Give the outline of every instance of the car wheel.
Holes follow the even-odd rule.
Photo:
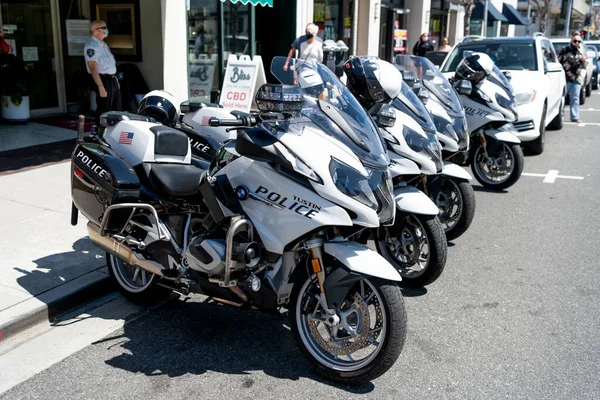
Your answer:
[[[524,143],[524,146],[528,152],[533,155],[538,155],[543,153],[544,148],[546,128],[545,124],[547,108],[547,104],[545,104],[542,112],[542,116],[540,122],[539,131],[540,135],[532,141]]]
[[[590,80],[590,81],[586,86],[585,91],[585,95],[586,97],[590,97],[591,96],[592,88],[592,80]]]
[[[592,88],[593,90],[597,90],[598,88],[598,74],[596,73],[594,73],[592,80]]]
[[[586,101],[585,92],[586,91],[585,87],[582,87],[580,93],[579,101],[579,105],[584,105]]]

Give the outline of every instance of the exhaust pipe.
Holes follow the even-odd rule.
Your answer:
[[[100,227],[88,221],[87,228],[90,239],[93,243],[102,249],[130,265],[135,266],[161,277],[163,276],[164,267],[158,263],[153,261],[138,258],[129,247],[129,246],[116,240],[109,236],[102,236],[100,233]]]

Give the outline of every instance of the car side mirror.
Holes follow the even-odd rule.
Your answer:
[[[428,70],[426,71],[425,71],[423,79],[429,81],[434,79],[435,77],[434,71]]]
[[[504,75],[510,82],[512,78],[512,76],[511,72],[507,71],[506,71],[502,73],[504,74]]]
[[[377,103],[369,110],[369,114],[373,117],[377,125],[381,128],[393,127],[395,123],[396,117],[395,111],[393,106],[387,104]]]
[[[459,80],[455,85],[456,90],[459,94],[467,96],[471,94],[472,90],[472,84],[470,81],[466,80]]]
[[[595,58],[596,55],[594,51],[592,50],[588,50],[586,53],[586,58],[591,59]]]

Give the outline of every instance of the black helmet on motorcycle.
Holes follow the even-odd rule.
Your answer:
[[[391,64],[382,60],[377,57],[363,56],[356,56],[349,59],[344,66],[344,71],[347,77],[347,87],[360,103],[364,107],[369,108],[374,104],[388,101],[397,97],[401,91],[402,85],[402,74]]]
[[[158,123],[168,126],[175,126],[179,119],[179,109],[177,105],[178,103],[170,93],[160,90],[155,90],[148,93],[141,101],[136,112],[139,114],[154,119]]]
[[[494,64],[491,58],[486,53],[471,53],[466,55],[457,67],[455,74],[460,79],[468,80],[475,83],[480,81],[490,74],[490,73],[493,68]]]

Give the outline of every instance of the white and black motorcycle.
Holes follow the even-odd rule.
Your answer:
[[[441,274],[445,266],[447,254],[447,242],[439,220],[435,217],[439,211],[436,206],[424,193],[412,186],[404,184],[394,186],[394,194],[397,207],[397,217],[393,227],[382,227],[376,231],[364,230],[359,237],[353,236],[356,241],[365,242],[375,233],[377,238],[387,237],[390,244],[390,249],[377,248],[398,270],[403,278],[404,285],[421,286],[434,282]],[[290,64],[294,66],[294,70],[283,68],[287,58],[281,57],[274,57],[271,67],[271,72],[281,83],[299,85],[302,89],[307,102],[314,103],[321,97],[333,102],[344,101],[338,94],[342,85],[338,78],[322,64],[299,60],[293,60]],[[182,117],[179,125],[185,126],[205,137],[224,142],[232,139],[232,134],[221,127],[209,126],[210,117],[231,118],[232,115],[243,115],[244,113],[221,108],[215,105],[186,101],[181,106]],[[323,131],[343,141],[352,141],[361,151],[365,144],[360,142],[350,129],[352,120],[345,117],[332,125],[327,119],[318,119]],[[390,169],[394,179],[399,180],[398,173],[414,173],[415,168],[400,169],[401,164],[396,163],[396,169]],[[402,80],[401,75],[395,70],[398,79],[394,80],[395,91],[399,93]],[[407,160],[402,160],[402,165],[412,164]]]
[[[183,132],[134,114],[108,112],[102,116],[99,134],[83,141],[82,134],[72,156],[72,223],[76,223],[79,210],[89,221],[87,225],[91,241],[106,251],[109,271],[126,297],[136,301],[155,301],[172,291],[203,293],[224,304],[276,312],[282,306],[289,310],[291,332],[304,356],[322,375],[351,385],[378,378],[392,366],[402,350],[406,332],[406,319],[401,291],[396,283],[402,279],[394,267],[375,251],[345,238],[365,228],[376,229],[383,223],[394,222],[395,200],[388,168],[389,160],[375,124],[348,91],[339,84],[337,101],[305,102],[299,87],[267,84],[261,87],[255,99],[262,113],[208,121],[211,126],[228,126],[237,132],[236,138],[223,145],[206,171],[191,163],[192,155],[189,138]],[[338,128],[344,137],[337,138],[322,131],[324,123]]]
[[[452,240],[462,235],[470,226],[474,218],[476,206],[475,195],[470,182],[472,178],[467,172],[453,163],[447,160],[455,154],[463,154],[468,151],[470,141],[464,111],[456,93],[448,81],[434,65],[427,58],[414,56],[396,56],[394,65],[402,72],[404,80],[422,102],[433,123],[437,137],[442,147],[442,155],[445,161],[440,178],[436,184],[429,193],[440,209],[439,218],[443,225],[448,239]],[[399,103],[407,115],[415,114],[411,109],[410,104],[415,102],[415,98]],[[417,115],[415,119],[422,122],[423,129],[426,131],[432,127],[426,120]],[[405,148],[407,153],[411,153],[409,148]]]
[[[483,53],[465,52],[465,56],[456,69],[454,77],[449,81],[456,88],[466,112],[467,122],[471,137],[471,146],[466,163],[470,164],[476,179],[486,188],[497,190],[503,190],[515,184],[520,177],[524,166],[524,158],[520,140],[514,133],[514,127],[511,123],[518,119],[517,105],[513,90],[508,80],[495,65],[489,56]]]

